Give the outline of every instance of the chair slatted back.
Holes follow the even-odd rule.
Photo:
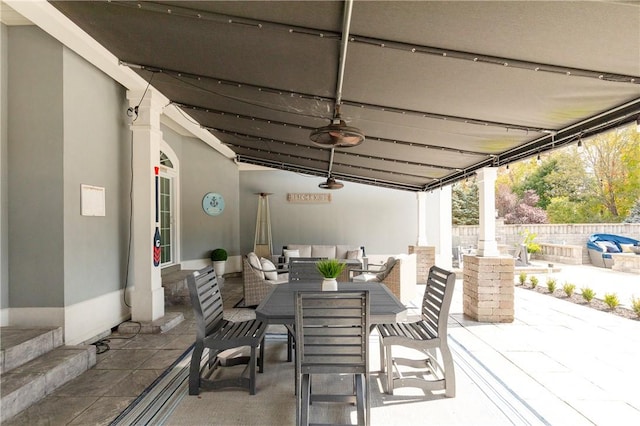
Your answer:
[[[312,281],[321,282],[323,278],[316,266],[317,262],[322,258],[289,258],[289,282],[300,281]]]
[[[353,291],[297,292],[295,298],[296,364],[300,373],[359,373],[368,374],[369,328],[369,316],[370,306],[368,290]]]
[[[436,266],[431,266],[422,304],[422,327],[424,327],[424,332],[431,338],[445,336],[447,332],[447,326],[448,316],[456,278],[455,273],[445,270]]]
[[[195,272],[187,277],[187,282],[191,301],[194,311],[197,328],[197,339],[200,340],[217,330],[223,325],[223,302],[216,274],[212,266],[210,266]]]

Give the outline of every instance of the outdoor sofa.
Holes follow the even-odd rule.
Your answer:
[[[595,266],[607,268],[612,268],[614,261],[612,254],[626,254],[631,256],[640,254],[640,241],[632,238],[611,234],[593,234],[588,238],[587,247],[591,263]]]

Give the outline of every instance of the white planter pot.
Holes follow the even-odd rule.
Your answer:
[[[333,278],[325,278],[322,283],[322,288],[321,286],[322,291],[337,291],[337,280]]]
[[[218,277],[222,277],[224,275],[225,271],[225,267],[226,261],[213,261],[213,267],[215,272]]]

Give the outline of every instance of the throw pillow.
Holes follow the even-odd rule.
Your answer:
[[[278,277],[275,265],[269,260],[265,258],[260,258],[261,265],[263,270],[265,279],[274,281],[278,279]]]
[[[622,253],[634,253],[632,249],[633,245],[631,244],[622,244],[621,242],[620,246],[622,250]]]
[[[382,282],[388,275],[390,271],[393,267],[395,264],[397,260],[393,257],[389,257],[387,261],[384,265],[385,267],[381,272],[376,275],[377,281]]]
[[[292,250],[284,249],[283,252],[285,260],[285,263],[288,264],[291,257],[300,257],[300,255],[299,250]]]
[[[362,252],[358,249],[359,250],[348,250],[347,253],[346,259],[360,259],[360,252]]]
[[[264,279],[264,274],[262,271],[262,266],[260,260],[257,255],[253,252],[249,252],[251,253],[247,254],[247,259],[252,268],[253,268],[260,277],[262,279]]]

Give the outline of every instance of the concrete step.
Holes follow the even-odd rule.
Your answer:
[[[96,347],[92,345],[80,345],[78,346],[60,346],[20,366],[5,372],[0,375],[1,386],[0,391],[1,400],[0,407],[0,423],[14,416],[54,391],[61,386],[96,365]]]
[[[61,327],[26,327],[9,326],[5,327],[0,327],[0,374],[9,371],[22,365],[62,345],[63,343],[63,333]]]

